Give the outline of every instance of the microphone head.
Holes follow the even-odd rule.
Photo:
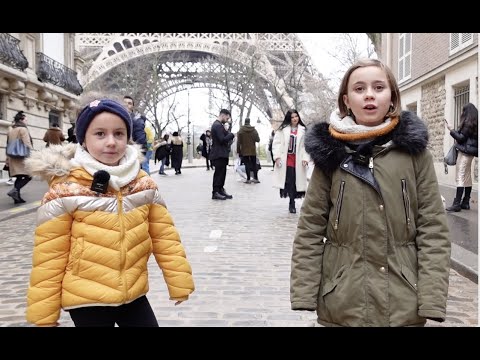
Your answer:
[[[107,192],[110,175],[107,171],[103,170],[99,170],[93,175],[93,179],[91,187],[91,190],[101,193],[105,193]]]

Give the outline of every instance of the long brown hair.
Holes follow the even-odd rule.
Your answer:
[[[340,119],[348,115],[348,109],[343,99],[343,95],[347,95],[349,78],[354,71],[359,68],[373,66],[379,67],[385,72],[391,91],[391,99],[393,106],[385,116],[386,117],[396,117],[400,115],[401,111],[401,106],[400,93],[397,82],[390,68],[377,59],[366,58],[368,59],[360,59],[347,70],[342,80],[338,94],[337,103],[340,115]]]

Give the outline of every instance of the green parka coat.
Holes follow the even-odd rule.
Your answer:
[[[326,123],[317,124],[306,133],[306,149],[314,161],[315,166],[302,208],[293,247],[291,277],[291,306],[293,310],[316,310],[319,323],[328,326],[423,326],[428,318],[440,321],[445,321],[450,261],[450,242],[445,213],[441,199],[431,153],[427,150],[428,132],[423,122],[411,112],[402,112],[399,123],[392,131],[392,140],[384,145],[374,147],[372,156],[363,166],[353,161],[352,151],[347,149],[344,143],[331,137]]]

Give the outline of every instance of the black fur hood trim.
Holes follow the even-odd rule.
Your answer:
[[[328,131],[329,124],[325,123],[317,123],[306,132],[305,141],[305,148],[314,162],[319,168],[327,172],[333,172],[339,165],[347,155],[344,142],[333,138]],[[428,142],[428,130],[424,122],[415,114],[409,111],[402,111],[399,123],[392,131],[392,140],[395,147],[414,155],[420,153],[426,149]]]

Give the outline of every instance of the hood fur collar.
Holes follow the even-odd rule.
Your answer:
[[[327,172],[331,172],[337,168],[347,155],[344,142],[335,139],[329,134],[329,123],[317,123],[307,131],[305,139],[305,149],[310,155],[316,166]],[[428,131],[426,126],[422,120],[413,113],[409,111],[403,111],[400,116],[400,122],[392,131],[392,140],[396,148],[414,155],[420,153],[426,149],[428,142]]]
[[[51,145],[38,151],[33,151],[30,156],[24,161],[26,169],[31,176],[38,176],[43,180],[50,182],[55,177],[62,177],[68,175],[74,167],[70,161],[74,157],[77,147],[82,145],[72,143],[64,145]],[[141,146],[134,144],[135,148],[137,149],[138,159],[140,163],[144,160],[143,154],[141,152]]]

